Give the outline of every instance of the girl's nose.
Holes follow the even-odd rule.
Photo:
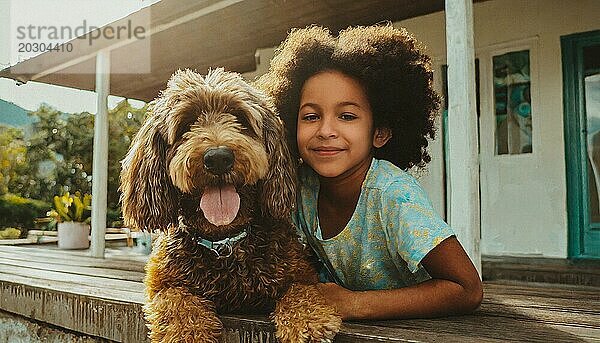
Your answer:
[[[335,119],[329,118],[329,116],[323,116],[322,120],[321,118],[319,129],[317,133],[317,137],[323,139],[328,139],[337,138],[337,129],[335,123]]]

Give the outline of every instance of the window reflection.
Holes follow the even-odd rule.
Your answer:
[[[600,46],[589,47],[584,49],[584,80],[587,141],[588,171],[589,192],[591,223],[600,222],[600,203],[598,193],[600,189],[600,88],[600,62],[590,57],[600,58]]]
[[[530,62],[528,49],[523,51],[513,52],[493,57],[494,89],[494,100],[496,120],[496,154],[519,154],[532,152],[532,122]]]

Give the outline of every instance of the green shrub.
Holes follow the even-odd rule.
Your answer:
[[[34,227],[34,218],[45,216],[50,206],[50,205],[42,201],[24,198],[13,194],[5,194],[0,197],[0,228],[5,227],[17,227],[30,229]]]
[[[15,228],[10,227],[3,230],[0,230],[0,239],[17,239],[21,236],[21,232],[20,230]]]
[[[107,226],[114,227],[121,227],[123,226],[123,222],[121,210],[120,208],[112,209],[114,208],[108,208],[107,211]]]

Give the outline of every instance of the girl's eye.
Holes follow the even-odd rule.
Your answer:
[[[318,115],[313,113],[311,113],[303,115],[302,120],[307,121],[314,121],[318,119]]]
[[[339,118],[345,121],[349,121],[353,120],[357,118],[357,116],[351,113],[342,113]]]

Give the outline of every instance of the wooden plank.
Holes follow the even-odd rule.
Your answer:
[[[35,262],[19,259],[2,259],[2,254],[0,254],[0,270],[2,270],[2,265],[20,267],[38,270],[42,270],[60,272],[78,275],[83,275],[108,278],[112,279],[134,281],[139,282],[143,282],[144,273],[103,268],[74,266],[67,266],[54,263],[50,264],[47,263]]]
[[[488,257],[482,262],[493,268],[523,270],[528,271],[532,270],[552,272],[566,272],[576,270],[579,272],[588,272],[596,274],[600,274],[598,268],[600,265],[600,261],[592,261],[572,262],[571,260],[563,259],[548,258],[547,260],[539,258],[521,259],[515,260],[491,259]]]
[[[485,280],[518,280],[530,282],[535,282],[556,283],[595,286],[600,286],[600,261],[592,260],[575,260],[551,258],[517,257],[499,256],[484,256],[482,265],[483,271],[483,276]]]
[[[565,293],[578,292],[586,292],[590,294],[597,294],[598,287],[583,285],[561,284],[544,283],[528,282],[508,280],[495,280],[493,281],[484,281],[484,285],[490,290],[500,289],[501,290],[525,290],[530,291],[534,290],[548,294],[553,294],[557,291]]]
[[[384,327],[389,330],[396,328],[411,329],[426,332],[432,332],[441,333],[453,336],[457,338],[462,337],[468,337],[464,339],[457,339],[452,341],[470,341],[475,342],[490,339],[505,341],[550,342],[581,342],[581,338],[562,329],[556,329],[559,327],[533,321],[523,321],[519,319],[508,317],[495,317],[483,315],[479,312],[473,315],[445,318],[405,320],[378,322],[370,323],[370,325],[375,325]],[[592,330],[592,334],[600,337],[598,330]]]
[[[87,276],[83,275],[76,275],[52,271],[16,267],[4,264],[0,266],[0,272],[4,274],[9,274],[50,281],[54,281],[69,282],[75,285],[100,286],[109,289],[124,290],[128,291],[133,290],[139,290],[143,289],[143,284],[139,282],[112,279],[108,278]]]
[[[36,243],[39,244],[43,244],[56,243],[58,242],[58,238],[57,237],[47,236],[40,236],[36,238]]]
[[[449,334],[435,330],[422,330],[409,327],[405,328],[400,328],[390,327],[385,324],[389,322],[380,322],[381,325],[357,322],[345,322],[342,327],[335,340],[336,343],[374,342],[425,342],[429,341],[450,342],[504,342],[504,340],[491,338],[478,338],[474,340],[470,333],[464,334]],[[221,318],[225,327],[229,330],[245,332],[264,332],[269,333],[273,330],[273,326],[265,316],[257,315],[247,315],[243,317],[235,315],[222,315]],[[277,342],[270,335],[266,335],[264,342]]]
[[[49,253],[37,252],[31,254],[27,253],[10,253],[0,248],[0,256],[11,259],[19,259],[23,260],[48,263],[50,261],[54,264],[63,265],[82,266],[102,268],[107,268],[119,270],[124,270],[142,272],[144,271],[145,262],[132,260],[133,261],[126,262],[121,260],[101,259],[85,256],[69,255],[60,253],[52,252]]]
[[[144,304],[143,283],[137,289],[127,290],[112,289],[108,287],[104,287],[99,285],[92,286],[79,284],[74,284],[70,282],[62,281],[39,279],[18,275],[0,272],[0,283],[4,282],[40,288],[43,288],[58,292],[69,293],[101,299],[139,304]]]
[[[533,302],[528,306],[515,306],[512,302],[508,301],[503,304],[484,303],[478,315],[480,316],[505,317],[516,319],[520,321],[530,321],[543,324],[563,325],[585,327],[598,330],[598,334],[600,334],[600,312],[596,311],[583,311],[574,308],[561,310],[553,309],[544,309],[536,307]]]
[[[45,236],[57,236],[58,234],[58,232],[56,231],[44,230],[28,230],[28,235]]]
[[[0,246],[0,253],[6,253],[12,256],[23,256],[31,260],[36,258],[36,261],[59,261],[63,264],[84,265],[103,267],[109,267],[116,269],[135,271],[143,271],[145,261],[130,259],[126,257],[112,257],[105,259],[101,259],[90,257],[86,252],[76,251],[43,249],[30,247],[31,248],[8,246]],[[144,260],[149,257],[143,256]]]
[[[574,300],[579,299],[586,298],[593,301],[600,301],[600,293],[597,287],[588,287],[561,285],[546,284],[545,287],[525,285],[517,285],[501,284],[489,282],[484,282],[484,292],[487,294],[493,294],[502,296],[513,295],[522,295]]]
[[[51,326],[42,322],[34,321],[19,315],[5,311],[0,310],[0,341],[7,343],[62,343],[66,342],[73,343],[108,343],[109,341],[95,337],[78,333],[55,326]]]
[[[479,337],[471,332],[465,331],[461,333],[447,333],[435,326],[427,329],[422,329],[418,327],[404,326],[406,327],[392,327],[386,324],[391,323],[387,321],[379,323],[355,323],[349,322],[343,324],[342,332],[340,332],[336,338],[335,342],[361,342],[369,339],[376,339],[380,342],[505,342],[505,340],[492,337]]]
[[[567,327],[560,325],[549,325],[549,326],[562,331],[569,333],[578,337],[585,341],[590,342],[600,342],[600,337],[597,330],[587,328],[571,327]]]
[[[583,312],[598,312],[600,305],[598,302],[584,296],[577,299],[568,299],[554,298],[539,296],[507,295],[498,295],[484,294],[484,302],[488,303],[503,304],[510,303],[514,306],[518,306],[527,307],[534,306],[538,308],[551,310],[574,309]]]
[[[28,236],[28,238],[18,239],[0,239],[0,245],[13,245],[28,244],[32,244],[37,242],[37,238],[33,237],[29,238]]]
[[[112,228],[111,231],[113,232],[107,232],[105,235],[105,240],[125,240],[128,238],[134,238],[139,236],[138,232],[127,233],[122,231],[124,230]],[[54,231],[28,230],[28,238],[33,238],[40,239],[37,237],[52,237],[57,238],[57,233],[58,232]]]
[[[79,266],[99,268],[108,268],[116,270],[136,272],[144,272],[144,264],[120,265],[114,261],[93,259],[89,260],[64,256],[60,257],[48,256],[34,256],[16,255],[0,251],[0,257],[8,259],[32,261],[35,262],[48,263],[48,261],[52,261],[51,265]]]
[[[147,342],[147,331],[143,319],[142,308],[140,304],[129,302],[116,301],[82,295],[74,293],[59,291],[46,287],[35,287],[18,282],[0,281],[0,308],[6,311],[18,314],[29,318],[58,326],[78,332],[119,342]]]
[[[590,269],[574,269],[566,271],[554,270],[550,268],[531,269],[525,268],[509,268],[504,267],[495,269],[488,269],[484,273],[485,280],[518,280],[526,282],[552,283],[563,284],[569,284],[593,286],[600,287],[600,274]]]
[[[533,299],[496,298],[489,299],[491,298],[485,297],[483,303],[493,305],[509,305],[518,308],[534,308],[539,310],[563,312],[573,312],[582,314],[599,315],[598,308],[600,307],[598,303],[591,302],[583,300],[575,302],[570,306],[566,306],[563,302],[552,299],[538,298],[541,300]]]

